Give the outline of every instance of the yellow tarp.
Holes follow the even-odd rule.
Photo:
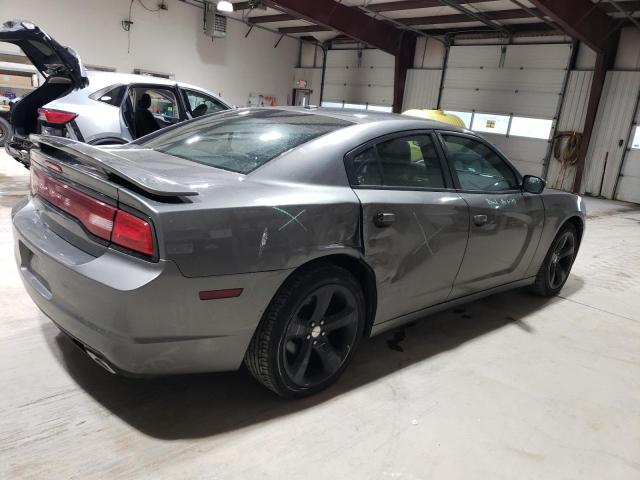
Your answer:
[[[441,110],[423,109],[413,109],[405,111],[401,114],[411,116],[424,119],[437,121],[448,124],[464,128],[466,128],[466,126],[462,120],[457,116],[452,114],[448,114]]]

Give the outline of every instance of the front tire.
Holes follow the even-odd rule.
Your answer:
[[[578,239],[575,227],[570,223],[564,225],[560,230],[552,243],[550,248],[531,288],[534,293],[538,295],[548,297],[556,295],[563,287],[568,277],[576,255],[578,246]]]
[[[252,375],[265,386],[283,397],[303,397],[323,390],[337,380],[351,359],[362,335],[365,322],[365,301],[361,287],[351,273],[344,269],[330,264],[322,264],[296,272],[280,289],[265,312],[246,353],[245,363]]]

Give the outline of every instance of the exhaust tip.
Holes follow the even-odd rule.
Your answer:
[[[86,354],[96,363],[111,374],[116,374],[115,370],[104,360],[88,350],[85,350]]]

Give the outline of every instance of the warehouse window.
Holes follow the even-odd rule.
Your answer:
[[[639,126],[635,128],[635,134],[634,134],[632,143],[631,148],[634,149],[640,149],[640,126]]]
[[[473,121],[471,129],[475,131],[488,133],[501,134],[503,135],[507,133],[509,126],[509,116],[503,115],[495,115],[491,114],[475,113],[473,117]]]
[[[321,104],[322,107],[331,108],[343,108],[343,102],[337,102],[323,101]]]
[[[515,117],[514,115],[509,131],[509,135],[542,139],[548,140],[550,135],[553,121],[551,120],[525,117]]]
[[[445,113],[454,115],[458,117],[463,121],[466,128],[470,128],[471,123],[473,116],[474,115],[470,112],[454,111],[445,110]]]
[[[347,109],[353,109],[366,110],[367,106],[366,104],[345,103],[344,103],[344,108]]]
[[[326,101],[321,102],[321,107],[332,108],[342,108],[364,110],[377,111],[381,112],[385,112],[392,113],[392,106],[383,106],[366,104],[348,103],[344,102]]]
[[[391,113],[392,111],[392,107],[390,106],[383,106],[371,105],[367,105],[367,110],[383,112]]]

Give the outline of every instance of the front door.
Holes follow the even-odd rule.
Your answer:
[[[465,252],[469,225],[467,204],[451,187],[451,176],[444,168],[435,146],[436,139],[430,132],[416,132],[384,137],[375,143],[362,147],[348,157],[348,170],[351,183],[362,205],[362,237],[365,259],[374,270],[377,282],[378,306],[375,323],[381,323],[443,301],[448,297]]]
[[[520,176],[511,165],[486,143],[473,136],[461,134],[449,134],[442,133],[441,137],[449,164],[460,195],[469,206],[470,218],[468,247],[450,298],[459,297],[522,279],[538,244],[544,221],[544,207],[540,196],[523,193],[520,187]]]

